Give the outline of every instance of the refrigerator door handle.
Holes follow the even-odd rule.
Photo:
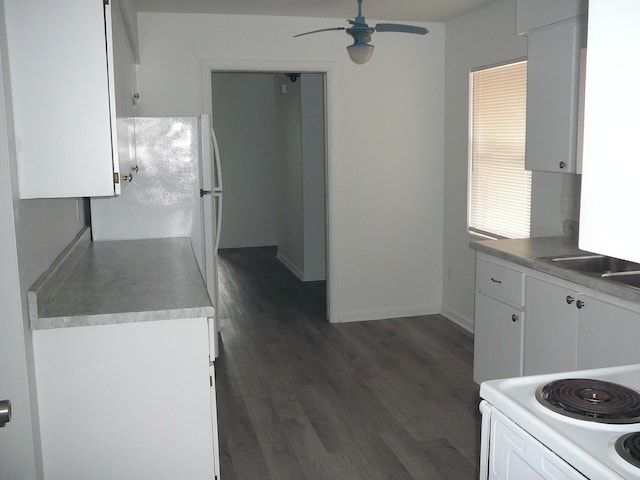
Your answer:
[[[217,201],[216,204],[217,209],[216,222],[216,233],[214,247],[214,252],[217,254],[219,248],[220,240],[221,229],[222,215],[222,196],[221,192],[219,193],[215,193],[214,196]]]
[[[213,158],[215,166],[215,177],[214,184],[213,188],[214,192],[223,192],[222,181],[222,174],[219,149],[217,138],[212,124],[211,126],[211,137],[213,145],[214,153]]]

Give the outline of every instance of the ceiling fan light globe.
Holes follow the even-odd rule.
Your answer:
[[[365,43],[353,43],[355,44],[346,47],[350,58],[354,63],[361,65],[366,63],[371,57],[374,49],[374,45],[369,44]]]

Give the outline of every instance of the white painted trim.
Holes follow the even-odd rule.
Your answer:
[[[317,271],[307,272],[305,271],[303,276],[303,280],[304,282],[315,281],[323,281],[325,280],[325,276],[323,271]]]
[[[382,309],[374,310],[356,310],[348,312],[344,312],[337,318],[333,317],[331,320],[332,323],[347,323],[365,321],[379,320],[419,316],[440,314],[441,309],[440,305],[423,305],[421,306],[409,307],[401,309],[392,309],[386,310]]]
[[[275,258],[279,261],[289,270],[300,280],[304,282],[313,281],[320,281],[325,280],[324,272],[320,271],[312,272],[306,272],[278,250]]]
[[[337,90],[334,86],[336,74],[336,66],[334,62],[293,61],[237,60],[211,59],[202,59],[202,97],[203,113],[207,113],[213,116],[212,107],[212,94],[211,73],[215,71],[224,72],[264,72],[268,73],[293,72],[323,73],[325,80],[325,151],[326,159],[325,163],[326,173],[326,201],[325,205],[327,233],[326,244],[327,317],[329,321],[340,316],[338,298],[339,287],[337,277],[331,274],[337,270],[336,261],[331,254],[332,236],[333,232],[332,217],[334,197],[333,187],[335,183],[332,175],[334,162],[338,157],[337,142],[333,141],[334,135],[333,126],[338,124],[336,116],[339,106],[334,94]]]
[[[299,268],[296,264],[278,250],[275,258],[279,261],[289,270],[300,280],[303,281],[304,274],[303,270]]]
[[[461,327],[462,328],[472,334],[474,334],[474,324],[473,320],[459,314],[458,313],[443,307],[441,313],[442,316]]]

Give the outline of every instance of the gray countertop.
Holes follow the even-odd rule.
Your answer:
[[[74,242],[28,292],[31,329],[41,329],[201,317],[213,317],[214,309],[188,238],[89,242],[87,232],[82,232]]]
[[[580,250],[577,246],[576,241],[562,237],[539,237],[541,238],[497,240],[487,240],[472,242],[469,246],[475,250],[544,273],[608,294],[636,303],[640,303],[640,290],[615,282],[579,272],[539,260],[540,258],[570,255],[588,254],[592,253]]]

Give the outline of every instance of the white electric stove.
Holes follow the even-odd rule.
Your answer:
[[[490,381],[482,383],[480,387],[482,423],[480,479],[536,479],[640,479],[640,364],[634,365]]]

